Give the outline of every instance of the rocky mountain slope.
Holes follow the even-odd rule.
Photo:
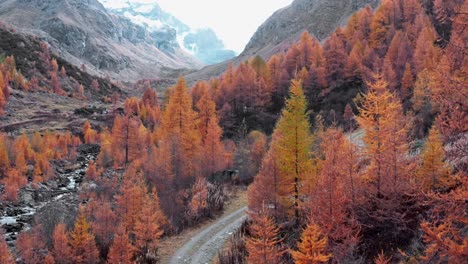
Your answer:
[[[134,23],[143,27],[153,35],[160,37],[163,41],[157,45],[164,50],[168,49],[172,49],[178,45],[183,49],[204,63],[208,65],[221,62],[232,58],[237,55],[234,51],[226,49],[222,41],[218,37],[212,29],[195,29],[191,28],[177,18],[163,10],[158,4],[140,0],[99,0],[110,12],[121,15],[129,19]]]
[[[44,58],[44,51],[40,41],[36,38],[16,32],[12,29],[7,28],[0,24],[0,56],[14,56],[17,70],[21,73],[23,83],[28,89],[23,88],[16,82],[10,83],[10,96],[5,115],[0,116],[0,132],[15,134],[23,132],[32,133],[36,131],[55,130],[69,130],[75,132],[79,132],[85,119],[93,115],[93,123],[105,123],[107,127],[113,120],[112,107],[111,103],[104,103],[103,98],[117,94],[122,98],[127,97],[127,91],[122,90],[117,84],[106,78],[101,78],[91,75],[88,70],[84,71],[79,67],[75,66],[56,54],[50,54],[50,58]],[[54,88],[50,76],[50,70],[45,59],[55,59],[59,68],[66,70],[65,76],[60,73],[58,79],[58,83],[64,94],[60,95],[53,93]],[[84,88],[85,100],[76,98],[75,93],[81,84]],[[94,83],[99,87],[97,90],[92,88]]]
[[[6,0],[0,2],[0,18],[5,24],[14,26],[19,31],[34,35],[44,40],[50,44],[55,52],[77,66],[85,65],[90,73],[103,76],[107,75],[118,80],[133,81],[144,78],[160,78],[175,70],[200,67],[202,64],[190,54],[182,49],[172,41],[173,35],[147,31],[143,26],[137,25],[125,17],[109,13],[102,4],[95,0]]]
[[[261,25],[250,41],[241,55],[248,57],[258,55],[265,57],[269,57],[274,54],[289,46],[300,38],[301,33],[306,30],[320,40],[324,39],[339,26],[346,24],[348,18],[356,11],[369,4],[373,7],[377,6],[380,0],[296,0],[291,5],[276,12],[266,21]]]
[[[277,11],[261,25],[248,44],[242,53],[236,58],[216,65],[208,66],[199,71],[194,72],[188,75],[188,80],[206,79],[221,74],[227,67],[231,63],[237,64],[244,61],[253,56],[260,55],[266,60],[274,54],[287,48],[293,43],[299,40],[301,33],[306,30],[320,40],[324,39],[332,33],[338,26],[345,25],[349,17],[356,11],[364,7],[368,4],[375,8],[380,2],[380,0],[296,0],[290,5]]]

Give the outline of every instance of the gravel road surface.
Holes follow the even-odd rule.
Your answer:
[[[232,234],[239,229],[242,223],[247,218],[245,211],[247,207],[243,207],[219,220],[201,231],[190,239],[190,240],[174,253],[168,264],[209,264]]]

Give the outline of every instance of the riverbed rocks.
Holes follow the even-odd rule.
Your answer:
[[[15,203],[0,203],[0,228],[5,229],[5,236],[9,245],[13,247],[20,232],[32,226],[36,217],[41,217],[41,223],[46,223],[48,228],[53,229],[54,224],[65,219],[72,222],[73,216],[80,204],[79,194],[89,161],[96,159],[101,147],[96,144],[83,144],[78,147],[78,153],[77,158],[73,161],[60,161],[56,160],[51,162],[55,170],[55,177],[43,183],[35,184],[31,182],[19,191],[19,200]]]

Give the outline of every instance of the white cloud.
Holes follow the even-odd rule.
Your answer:
[[[134,2],[146,3],[151,2],[156,2],[166,11],[178,18],[183,22],[194,28],[203,28],[208,27],[212,28],[223,41],[226,47],[235,51],[241,52],[258,27],[272,14],[277,10],[290,4],[292,0],[228,0],[131,0]]]

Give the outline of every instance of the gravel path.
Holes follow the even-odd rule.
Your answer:
[[[246,206],[240,209],[214,223],[197,234],[193,237],[175,253],[168,263],[170,264],[209,264],[231,235],[240,227],[242,223],[247,217],[245,212]]]

